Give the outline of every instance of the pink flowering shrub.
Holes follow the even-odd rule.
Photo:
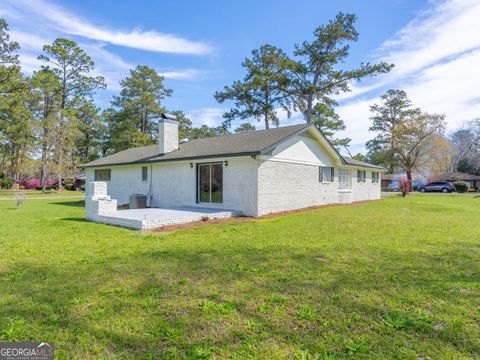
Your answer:
[[[40,187],[41,187],[41,180],[37,178],[38,179],[33,179],[25,180],[22,184],[25,188],[26,189],[34,189]],[[47,180],[46,183],[47,186],[51,186],[57,183],[56,182],[55,180]]]
[[[40,186],[40,179],[28,179],[30,180],[25,180],[22,184],[25,188],[26,189],[34,189],[38,186]]]

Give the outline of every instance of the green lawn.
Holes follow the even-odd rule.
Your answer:
[[[0,341],[55,341],[57,358],[81,359],[186,358],[341,359],[345,358],[402,359],[480,359],[480,197],[473,195],[415,194],[405,198],[394,196],[373,203],[329,207],[281,217],[223,223],[169,233],[141,233],[84,221],[84,209],[78,199],[51,199],[27,201],[20,210],[14,209],[14,201],[0,201]]]
[[[58,197],[60,196],[65,197],[69,197],[73,196],[76,197],[85,195],[83,191],[70,191],[64,190],[60,191],[52,190],[47,190],[46,193],[42,194],[41,190],[21,190],[18,192],[24,192],[27,197],[37,198],[38,197],[51,197],[53,196]],[[0,198],[15,198],[16,192],[12,190],[0,190]]]

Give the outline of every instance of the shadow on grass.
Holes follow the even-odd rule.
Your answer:
[[[7,270],[0,272],[0,286],[4,297],[0,311],[0,339],[15,341],[44,337],[61,342],[65,352],[76,350],[78,355],[101,356],[103,349],[109,349],[109,356],[125,354],[133,358],[160,357],[172,349],[178,352],[171,357],[187,357],[217,348],[236,350],[232,346],[251,341],[258,346],[273,339],[279,343],[314,350],[320,334],[333,325],[344,339],[352,334],[363,335],[363,324],[368,324],[374,337],[389,330],[379,319],[395,303],[409,308],[413,291],[423,303],[433,299],[453,305],[472,300],[474,294],[450,292],[452,284],[463,288],[468,282],[480,280],[473,270],[476,258],[465,258],[460,250],[469,251],[470,244],[436,256],[407,251],[383,254],[367,263],[357,263],[354,258],[337,262],[334,253],[328,253],[326,263],[317,261],[310,250],[286,246],[269,246],[257,251],[240,246],[184,249],[180,248],[129,250],[127,254],[118,251],[82,250],[69,260],[61,259],[48,264],[19,261]],[[419,332],[448,346],[459,347],[471,355],[480,351],[478,344],[460,327],[457,332],[437,334],[429,328],[418,330],[412,327],[399,330],[391,330],[391,335],[405,340]],[[313,308],[310,321],[298,320],[296,313],[299,304]],[[382,303],[368,302],[367,291],[382,297]],[[64,218],[63,220],[85,222],[84,218]],[[316,317],[333,324],[323,325]],[[249,330],[244,327],[245,321],[250,321]],[[361,324],[356,328],[352,319]],[[23,319],[23,325],[14,322]],[[334,341],[329,344],[334,349]]]
[[[80,222],[85,223],[83,222],[88,222],[85,218],[79,217],[69,217],[65,218],[61,218],[62,221],[76,222]]]
[[[85,202],[84,200],[80,200],[78,201],[69,201],[57,202],[53,202],[50,204],[57,205],[65,206],[78,207],[85,207]]]

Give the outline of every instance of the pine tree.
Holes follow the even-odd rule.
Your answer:
[[[371,118],[372,124],[368,130],[378,133],[375,138],[367,142],[368,156],[377,164],[387,166],[389,173],[394,173],[398,163],[395,153],[398,140],[397,130],[400,125],[412,118],[417,118],[420,114],[420,109],[414,108],[405,91],[401,90],[393,90],[391,89],[381,96],[381,104],[375,104],[370,107],[370,111],[374,114]]]
[[[332,102],[332,96],[350,90],[350,82],[377,75],[390,71],[393,65],[381,62],[377,64],[364,63],[354,70],[342,70],[337,68],[338,64],[344,62],[349,55],[350,50],[348,42],[357,41],[358,33],[355,27],[356,15],[339,13],[334,20],[325,25],[321,25],[314,30],[314,40],[310,42],[305,41],[301,44],[296,44],[294,54],[304,60],[298,63],[294,75],[293,87],[291,91],[295,96],[296,105],[303,113],[307,122],[311,122],[313,109],[316,101],[327,104]]]
[[[290,71],[295,64],[282,50],[274,46],[266,44],[257,49],[253,50],[251,59],[245,59],[242,64],[247,73],[242,81],[236,81],[230,86],[226,86],[223,91],[215,92],[215,97],[218,102],[222,103],[228,100],[233,101],[234,107],[228,112],[224,114],[225,121],[224,123],[227,127],[231,127],[231,121],[235,119],[243,119],[254,118],[259,121],[263,120],[264,124],[267,129],[273,124],[278,126],[279,122],[279,118],[277,113],[280,108],[286,111],[288,116],[291,114],[292,100],[287,90],[291,83],[290,76]]]
[[[43,48],[44,53],[38,57],[47,64],[43,69],[50,69],[57,77],[61,85],[60,89],[59,98],[60,120],[58,128],[58,140],[55,151],[58,168],[58,184],[60,190],[62,188],[65,154],[68,145],[73,146],[72,135],[75,131],[74,114],[77,102],[82,98],[87,97],[92,95],[96,89],[105,87],[104,78],[100,76],[94,77],[88,75],[94,68],[94,62],[74,41],[63,38],[58,38],[50,45],[45,45]]]
[[[157,121],[166,110],[162,103],[165,98],[171,96],[173,91],[164,85],[164,77],[158,74],[154,69],[147,66],[138,66],[134,69],[130,70],[130,76],[122,80],[120,84],[122,88],[119,96],[115,97],[112,103],[112,108],[107,114],[107,122],[109,122],[110,136],[112,138],[110,142],[116,151],[122,150],[129,147],[141,146],[156,143],[158,135],[158,125]]]

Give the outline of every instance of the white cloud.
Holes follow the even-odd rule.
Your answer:
[[[182,70],[160,71],[158,72],[163,76],[168,79],[185,80],[190,80],[195,79],[199,77],[204,74],[204,72],[196,69],[186,69]]]
[[[206,125],[211,127],[215,126],[219,126],[222,122],[224,120],[222,116],[226,110],[222,108],[212,107],[207,108],[202,108],[189,111],[186,113],[186,117],[192,120],[193,126],[200,127],[198,126]]]
[[[427,112],[446,113],[450,127],[455,126],[460,122],[480,116],[480,102],[478,88],[478,79],[480,79],[480,48],[476,51],[462,55],[448,62],[433,66],[426,69],[419,74],[417,80],[406,84],[405,89],[411,98],[419,106]]]
[[[110,52],[101,44],[80,44],[87,54],[89,54],[95,62],[95,68],[92,75],[99,76],[104,76],[108,91],[120,91],[120,81],[129,74],[129,69],[133,69],[135,66],[127,62],[117,55]]]
[[[119,82],[124,78],[129,75],[129,70],[135,68],[136,64],[129,63],[119,56],[107,50],[105,43],[93,42],[86,42],[78,43],[83,50],[91,56],[95,63],[95,68],[92,75],[100,76],[104,76],[107,85],[107,89],[113,91],[118,91],[120,88]],[[16,29],[10,31],[11,39],[18,42],[21,46],[19,53],[23,72],[30,75],[35,71],[39,70],[44,63],[36,58],[42,51],[43,46],[52,42],[56,38],[48,34],[38,35]],[[193,80],[198,78],[205,74],[205,72],[197,69],[187,68],[189,69],[177,69],[159,70],[157,71],[167,79],[178,80]]]
[[[339,107],[338,112],[339,116],[345,121],[346,130],[338,133],[338,137],[349,137],[353,140],[350,145],[352,154],[363,151],[365,142],[373,136],[369,131],[370,122],[369,118],[371,114],[369,110],[369,106],[376,102],[378,102],[379,98],[370,98],[368,99],[362,99],[351,102],[346,105]]]
[[[480,29],[477,24],[480,16],[480,3],[476,0],[452,0],[448,1],[432,1],[433,6],[424,11],[397,33],[394,38],[384,42],[378,51],[383,61],[393,62],[396,66],[389,76],[396,78],[410,74],[453,56],[478,48],[480,44]]]
[[[10,35],[12,41],[16,41],[21,45],[21,49],[36,50],[41,50],[45,44],[51,43],[54,39],[54,37],[42,36],[38,35],[38,33],[27,32],[19,30],[15,28],[9,31]]]
[[[43,26],[49,26],[65,33],[82,37],[98,41],[102,41],[115,45],[151,51],[158,52],[186,54],[208,54],[212,52],[212,48],[208,44],[201,42],[189,40],[176,35],[161,33],[157,31],[151,30],[146,31],[138,29],[129,30],[109,29],[95,25],[60,7],[54,4],[41,0],[32,1],[28,0],[5,0],[5,3],[10,5],[11,9],[6,9],[3,11],[16,17],[20,14],[33,20],[38,27],[40,21]]]
[[[378,91],[369,96],[373,89],[384,90],[391,88],[404,89],[414,104],[426,111],[446,114],[449,128],[451,129],[464,120],[480,116],[480,100],[478,95],[478,81],[480,74],[480,28],[477,24],[480,14],[480,2],[476,0],[451,0],[449,1],[432,1],[427,9],[423,11],[392,38],[384,42],[376,53],[374,61],[385,61],[395,63],[395,68],[388,74],[377,78],[366,86],[355,87],[353,92],[338,98],[342,106],[337,110],[346,123],[348,129],[342,134],[352,138],[352,152],[364,151],[363,144],[375,135],[368,131],[371,113],[368,106],[379,102]]]

